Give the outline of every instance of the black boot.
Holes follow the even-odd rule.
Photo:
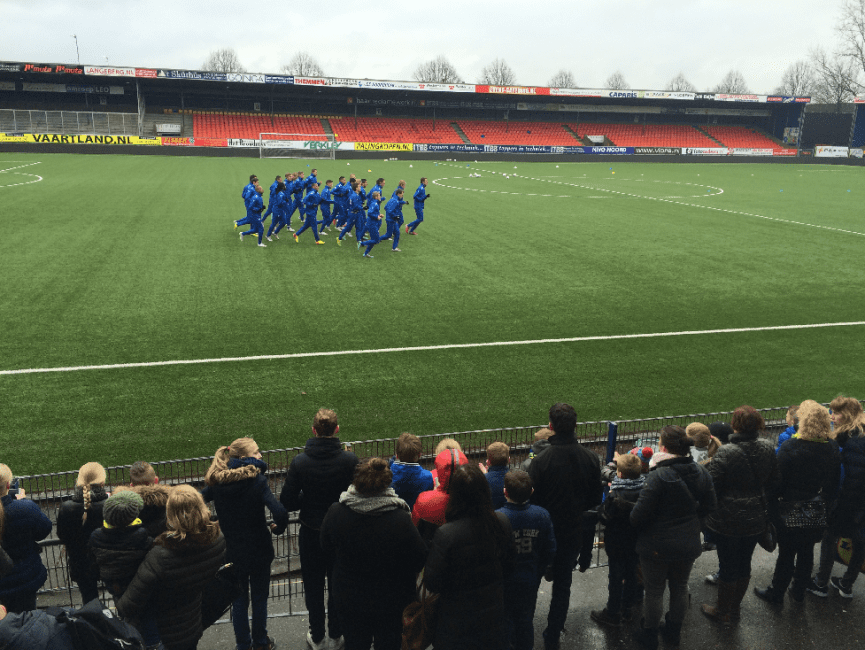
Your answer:
[[[670,621],[668,612],[665,616],[665,621],[660,624],[659,629],[660,634],[664,641],[673,648],[678,648],[680,644],[682,624],[682,620],[676,623]]]
[[[640,628],[636,633],[636,639],[640,645],[640,646],[649,650],[657,650],[659,646],[658,633],[658,628],[648,628],[644,627],[644,621],[641,620]]]

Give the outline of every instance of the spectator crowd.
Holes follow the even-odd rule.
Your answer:
[[[339,438],[338,415],[321,408],[312,420],[312,436],[288,468],[278,498],[270,491],[267,466],[254,439],[240,438],[216,450],[202,488],[161,485],[153,468],[143,461],[130,466],[130,484],[107,489],[105,469],[94,461],[80,467],[74,492],[57,513],[57,536],[65,547],[70,577],[78,585],[84,603],[98,601],[100,583],[113,599],[120,617],[137,631],[142,649],[193,650],[206,629],[229,607],[237,650],[272,650],[278,644],[266,630],[274,536],[284,533],[291,512],[298,512],[298,550],[309,624],[304,643],[311,649],[398,649],[405,646],[404,623],[408,609],[420,600],[429,615],[428,638],[436,650],[534,648],[533,620],[542,579],[553,583],[543,639],[545,649],[559,648],[567,620],[574,571],[590,567],[594,546],[603,546],[608,559],[607,601],[590,615],[596,625],[620,629],[624,622],[634,621],[634,638],[642,648],[679,647],[689,601],[693,563],[706,549],[717,549],[718,571],[705,579],[717,585],[717,598],[699,610],[717,625],[736,626],[743,600],[753,588],[753,596],[777,606],[806,596],[853,598],[853,585],[865,560],[865,418],[860,401],[838,396],[827,408],[810,399],[790,408],[777,447],[761,436],[766,424],[757,409],[744,405],[734,411],[730,423],[664,426],[657,447],[643,446],[615,456],[606,466],[575,437],[577,417],[573,406],[557,402],[549,411],[549,427],[536,433],[529,459],[511,470],[510,448],[498,440],[487,447],[485,463],[471,463],[455,439],[443,439],[436,448],[431,472],[421,466],[422,440],[406,432],[395,443],[395,456],[360,460]],[[38,543],[52,534],[52,521],[16,486],[10,467],[0,464],[0,647],[62,647],[19,645],[23,635],[34,635],[34,622],[50,615],[36,608],[37,593],[48,578]],[[751,566],[757,544],[778,553],[770,585],[751,585]],[[838,539],[850,539],[853,554],[843,575],[832,576]],[[304,642],[301,638],[279,642],[289,648]],[[603,524],[603,539],[596,539],[597,521]],[[815,573],[814,547],[821,544]]]

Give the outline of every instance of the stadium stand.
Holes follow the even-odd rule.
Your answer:
[[[457,123],[472,143],[477,144],[504,144],[527,145],[565,146],[578,146],[582,144],[559,122],[518,122],[457,120]]]
[[[274,115],[272,123],[270,115],[257,115],[234,113],[218,113],[197,113],[193,114],[194,132],[195,137],[212,138],[231,138],[258,139],[261,133],[279,133],[306,134],[306,139],[326,141],[327,137],[320,118],[316,117],[286,116]]]
[[[737,148],[770,149],[776,150],[785,148],[784,147],[768,137],[750,128],[742,126],[719,126],[714,125],[702,127],[706,132],[716,140],[722,143],[724,147]]]
[[[653,125],[631,124],[587,123],[581,123],[568,125],[582,138],[591,135],[605,135],[614,146],[677,147],[719,147],[718,143],[714,141],[694,126],[684,125]]]
[[[352,142],[378,142],[452,144],[459,144],[463,142],[447,120],[396,118],[357,118],[355,128],[355,117],[333,118],[328,120],[337,140]]]

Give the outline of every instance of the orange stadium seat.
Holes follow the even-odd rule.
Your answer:
[[[580,144],[574,136],[566,130],[564,125],[559,122],[489,121],[467,120],[457,120],[457,123],[472,143],[498,145],[506,144],[523,145],[564,146],[579,146]]]
[[[732,148],[767,149],[779,150],[785,147],[766,136],[754,131],[752,128],[740,126],[720,126],[714,125],[704,127],[707,132],[714,138],[723,143],[724,146]]]

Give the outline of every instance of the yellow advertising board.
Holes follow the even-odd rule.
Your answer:
[[[162,142],[160,137],[147,137],[112,135],[70,135],[48,134],[0,134],[0,142],[14,142],[52,144],[86,144],[109,145],[138,145],[161,146]]]
[[[413,151],[413,144],[409,143],[386,143],[364,142],[354,142],[354,149],[360,151]]]

